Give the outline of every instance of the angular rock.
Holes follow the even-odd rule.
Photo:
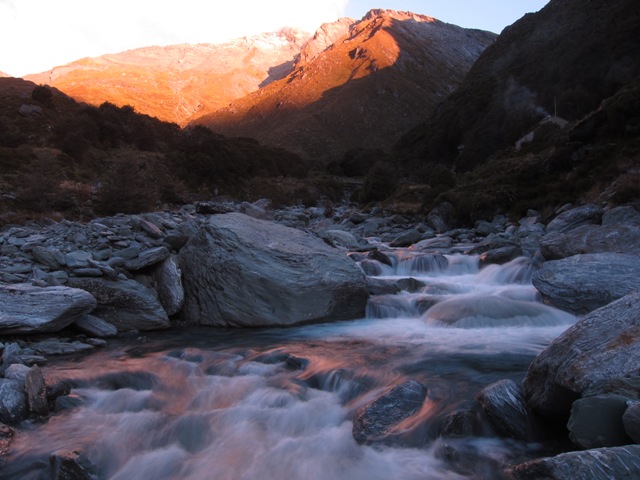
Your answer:
[[[335,247],[342,247],[348,250],[357,250],[360,246],[358,241],[354,235],[348,232],[340,230],[327,230],[322,234],[322,238],[326,240],[329,244]]]
[[[626,433],[632,440],[635,444],[640,444],[640,402],[632,401],[627,403],[627,408],[624,413],[622,419],[624,428]]]
[[[182,270],[185,299],[182,315],[189,323],[226,326],[292,325],[297,323],[357,318],[363,316],[368,294],[364,274],[347,256],[333,249],[320,240],[304,232],[237,213],[213,216],[179,253],[179,264]]]
[[[547,233],[558,232],[567,232],[582,225],[593,224],[600,224],[603,216],[603,209],[595,205],[588,204],[565,211],[553,219],[547,226]]]
[[[589,253],[600,253],[607,252],[637,254],[640,250],[640,225],[627,225],[615,224],[606,226],[592,225],[585,225],[564,233],[556,232],[546,235],[540,239],[540,247],[542,255],[548,260],[565,258],[573,255]]]
[[[68,267],[73,269],[78,268],[82,268],[89,267],[89,262],[92,258],[91,253],[84,251],[73,251],[65,254],[65,263]]]
[[[605,448],[565,453],[558,456],[538,459],[508,468],[507,473],[515,480],[634,480],[640,477],[640,445],[630,445],[621,447]]]
[[[168,328],[170,324],[167,314],[160,304],[154,291],[133,280],[119,281],[112,281],[103,279],[79,278],[70,278],[69,285],[90,292],[97,301],[97,306],[92,314],[103,319],[116,327],[119,332],[134,330],[154,330]]]
[[[394,239],[390,244],[391,247],[407,247],[422,240],[423,236],[421,232],[416,229],[412,229],[403,233]]]
[[[56,332],[69,325],[81,316],[90,312],[96,307],[96,300],[91,294],[79,289],[58,286],[52,287],[38,287],[27,284],[19,284],[8,286],[0,286],[0,333],[5,334]]]
[[[11,425],[15,425],[25,419],[28,414],[28,410],[27,397],[24,391],[23,386],[20,382],[3,378],[0,378],[0,422]]]
[[[537,413],[550,417],[568,418],[572,403],[583,395],[583,392],[596,383],[606,379],[628,375],[635,376],[640,369],[640,291],[636,291],[613,303],[592,312],[565,331],[534,359],[529,368],[523,383],[527,405]]]
[[[177,264],[176,257],[169,257],[161,263],[156,266],[151,274],[155,291],[157,292],[159,301],[169,316],[177,314],[183,308],[185,295],[182,280],[182,273]]]
[[[392,440],[394,429],[406,419],[418,412],[422,407],[428,392],[427,387],[416,381],[410,381],[393,388],[369,404],[362,407],[354,416],[352,434],[357,443],[368,444]]]
[[[564,310],[577,314],[587,313],[618,299],[639,288],[638,278],[640,278],[640,256],[616,253],[599,253],[593,254],[576,255],[565,259],[545,262],[542,268],[533,274],[532,283],[541,293],[545,302]]]
[[[94,477],[92,473],[94,468],[88,460],[80,451],[74,450],[60,450],[51,454],[49,458],[51,470],[51,476],[52,480],[90,480]]]
[[[100,318],[93,315],[87,314],[77,319],[73,325],[82,331],[92,336],[100,338],[106,338],[115,336],[118,331],[116,327],[108,322]]]
[[[161,246],[143,251],[136,257],[125,262],[124,268],[131,272],[136,272],[145,269],[163,261],[169,257],[169,250],[165,247]]]
[[[25,381],[25,390],[30,412],[39,415],[47,415],[49,412],[49,408],[46,395],[45,381],[42,373],[39,367],[37,365],[28,370]]]
[[[522,388],[513,381],[504,379],[492,384],[480,391],[476,398],[482,407],[483,411],[498,433],[504,436],[519,440],[532,441],[539,436],[538,430],[527,410]]]
[[[627,407],[627,398],[622,396],[609,394],[593,396],[579,399],[573,403],[569,420],[567,425],[571,441],[580,448],[588,449],[593,448],[618,446],[633,443],[626,433],[622,419],[624,413]]]
[[[4,373],[4,377],[7,379],[16,381],[23,385],[25,384],[26,380],[26,376],[30,369],[27,365],[21,364],[12,364],[7,367]]]
[[[35,261],[47,267],[52,270],[58,270],[65,263],[64,254],[58,251],[48,249],[44,247],[36,247],[31,250],[31,255]]]

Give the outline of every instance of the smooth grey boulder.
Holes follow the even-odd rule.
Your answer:
[[[596,225],[585,225],[564,233],[556,232],[546,235],[540,239],[540,250],[545,259],[549,260],[565,258],[577,254],[610,252],[619,253],[640,254],[640,225],[613,224],[604,226]]]
[[[354,416],[352,434],[357,443],[367,444],[393,441],[394,428],[419,411],[422,407],[428,392],[427,387],[416,381],[409,381],[393,388],[370,403],[360,408]]]
[[[71,324],[79,317],[92,311],[97,305],[96,300],[91,294],[80,289],[60,286],[44,287],[38,287],[28,284],[18,284],[9,286],[0,286],[0,334],[15,334],[56,332]]]
[[[157,293],[159,301],[169,316],[177,314],[182,308],[184,304],[184,288],[182,282],[182,272],[178,266],[176,257],[172,256],[166,259],[155,267],[151,274],[154,289]]]
[[[211,217],[179,253],[179,264],[183,274],[185,301],[181,314],[186,321],[195,324],[244,327],[248,326],[289,325],[307,322],[349,319],[363,317],[368,294],[365,276],[355,263],[344,254],[330,247],[318,238],[304,232],[277,224],[252,218],[237,212]]]
[[[640,287],[640,256],[615,253],[598,253],[592,254],[577,255],[564,259],[545,262],[542,268],[533,274],[532,283],[541,293],[545,302],[563,310],[578,314],[585,314],[618,299]]]
[[[547,233],[558,232],[567,232],[582,225],[593,224],[600,224],[604,213],[603,209],[595,205],[588,204],[565,211],[554,218],[547,226]]]
[[[476,397],[481,406],[483,411],[493,426],[500,435],[520,440],[531,441],[539,436],[538,430],[527,410],[522,388],[513,381],[505,379],[494,383],[481,390]]]
[[[636,401],[627,401],[627,407],[622,418],[625,431],[628,436],[632,439],[634,443],[639,444],[640,442],[640,402]]]
[[[565,453],[554,457],[550,457],[533,460],[507,469],[508,478],[516,480],[635,480],[640,478],[640,445],[630,445],[618,447],[597,449]]]
[[[103,338],[115,336],[118,331],[115,326],[104,320],[93,315],[87,314],[77,319],[73,325],[82,331],[94,337]]]
[[[96,298],[98,305],[91,314],[103,319],[116,327],[119,332],[134,330],[154,330],[168,328],[170,324],[167,314],[161,305],[154,291],[133,280],[119,281],[114,281],[97,278],[72,278],[68,281],[71,286],[85,290],[91,293]]]
[[[618,395],[608,394],[606,395],[597,395],[579,399],[574,402],[571,409],[571,415],[567,424],[571,441],[579,447],[584,449],[625,445],[633,442],[626,433],[622,418],[627,408],[628,398]]]
[[[527,405],[537,413],[550,417],[568,418],[573,402],[582,396],[583,392],[598,382],[612,378],[637,375],[640,365],[640,289],[613,303],[592,312],[565,331],[534,359],[529,368],[523,383]]]
[[[28,410],[27,397],[22,384],[14,380],[0,378],[0,422],[11,425],[15,425],[26,418],[28,414]]]

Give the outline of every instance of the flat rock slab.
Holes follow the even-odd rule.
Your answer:
[[[544,236],[540,241],[541,254],[548,260],[565,258],[573,255],[591,253],[602,253],[607,252],[637,254],[640,250],[640,225],[613,224],[604,226],[594,225],[585,225],[564,233],[554,232]]]
[[[179,252],[179,264],[182,271],[185,300],[181,315],[188,323],[224,326],[254,326],[287,325],[310,322],[350,319],[363,317],[368,296],[365,276],[355,263],[342,252],[330,247],[318,238],[304,232],[266,221],[255,219],[239,213],[212,216]]]
[[[529,407],[544,416],[568,418],[572,404],[576,400],[590,387],[608,379],[628,376],[635,377],[640,369],[640,289],[613,303],[591,313],[565,331],[534,359],[523,382],[525,398]]]
[[[91,312],[97,305],[96,299],[89,293],[80,289],[59,286],[51,287],[38,287],[28,284],[19,284],[8,286],[0,286],[0,334],[42,333],[56,332],[69,325],[81,316]]]
[[[546,302],[560,309],[576,314],[584,314],[608,304],[624,296],[640,287],[640,256],[617,253],[598,253],[592,254],[577,255],[564,259],[545,262],[542,268],[534,273],[532,281],[534,286],[539,290]]]

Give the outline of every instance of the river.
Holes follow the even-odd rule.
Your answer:
[[[537,456],[540,446],[498,438],[487,424],[476,436],[441,439],[438,434],[448,413],[472,404],[478,391],[493,382],[505,378],[521,382],[532,359],[576,318],[542,304],[531,282],[532,262],[522,257],[504,265],[479,268],[478,257],[461,255],[455,249],[437,253],[397,249],[385,252],[389,261],[365,260],[364,268],[381,285],[404,281],[401,293],[371,296],[365,318],[329,324],[249,330],[191,328],[153,333],[137,339],[112,339],[106,348],[81,357],[60,359],[42,368],[46,376],[67,380],[72,386],[71,396],[59,399],[60,409],[44,423],[23,423],[0,474],[0,479],[50,479],[49,454],[61,450],[80,450],[91,462],[99,479],[363,479],[420,479],[497,478],[501,464]],[[352,437],[352,417],[358,409],[392,387],[409,380],[421,381],[430,390],[425,404],[392,444],[359,445]]]

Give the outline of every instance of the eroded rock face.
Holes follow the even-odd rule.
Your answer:
[[[640,256],[616,253],[599,253],[593,254],[576,255],[565,259],[545,262],[542,268],[533,275],[533,284],[542,294],[546,302],[561,309],[577,314],[585,314],[618,299],[640,287],[638,280],[640,276]]]
[[[181,315],[187,321],[194,324],[233,326],[289,325],[307,322],[357,318],[363,315],[368,295],[364,274],[358,268],[345,254],[333,249],[320,240],[303,232],[236,213],[213,216],[179,253],[179,262],[183,275],[185,302]]]
[[[523,383],[526,401],[529,407],[544,416],[568,418],[572,403],[583,395],[588,388],[598,382],[613,378],[636,375],[640,368],[640,289],[609,305],[592,312],[567,330],[538,355],[530,366]]]
[[[96,299],[89,293],[79,289],[59,286],[53,287],[39,287],[28,284],[18,284],[7,286],[0,286],[0,333],[5,334],[37,333],[56,332],[69,325],[82,316],[92,311],[96,305]]]

